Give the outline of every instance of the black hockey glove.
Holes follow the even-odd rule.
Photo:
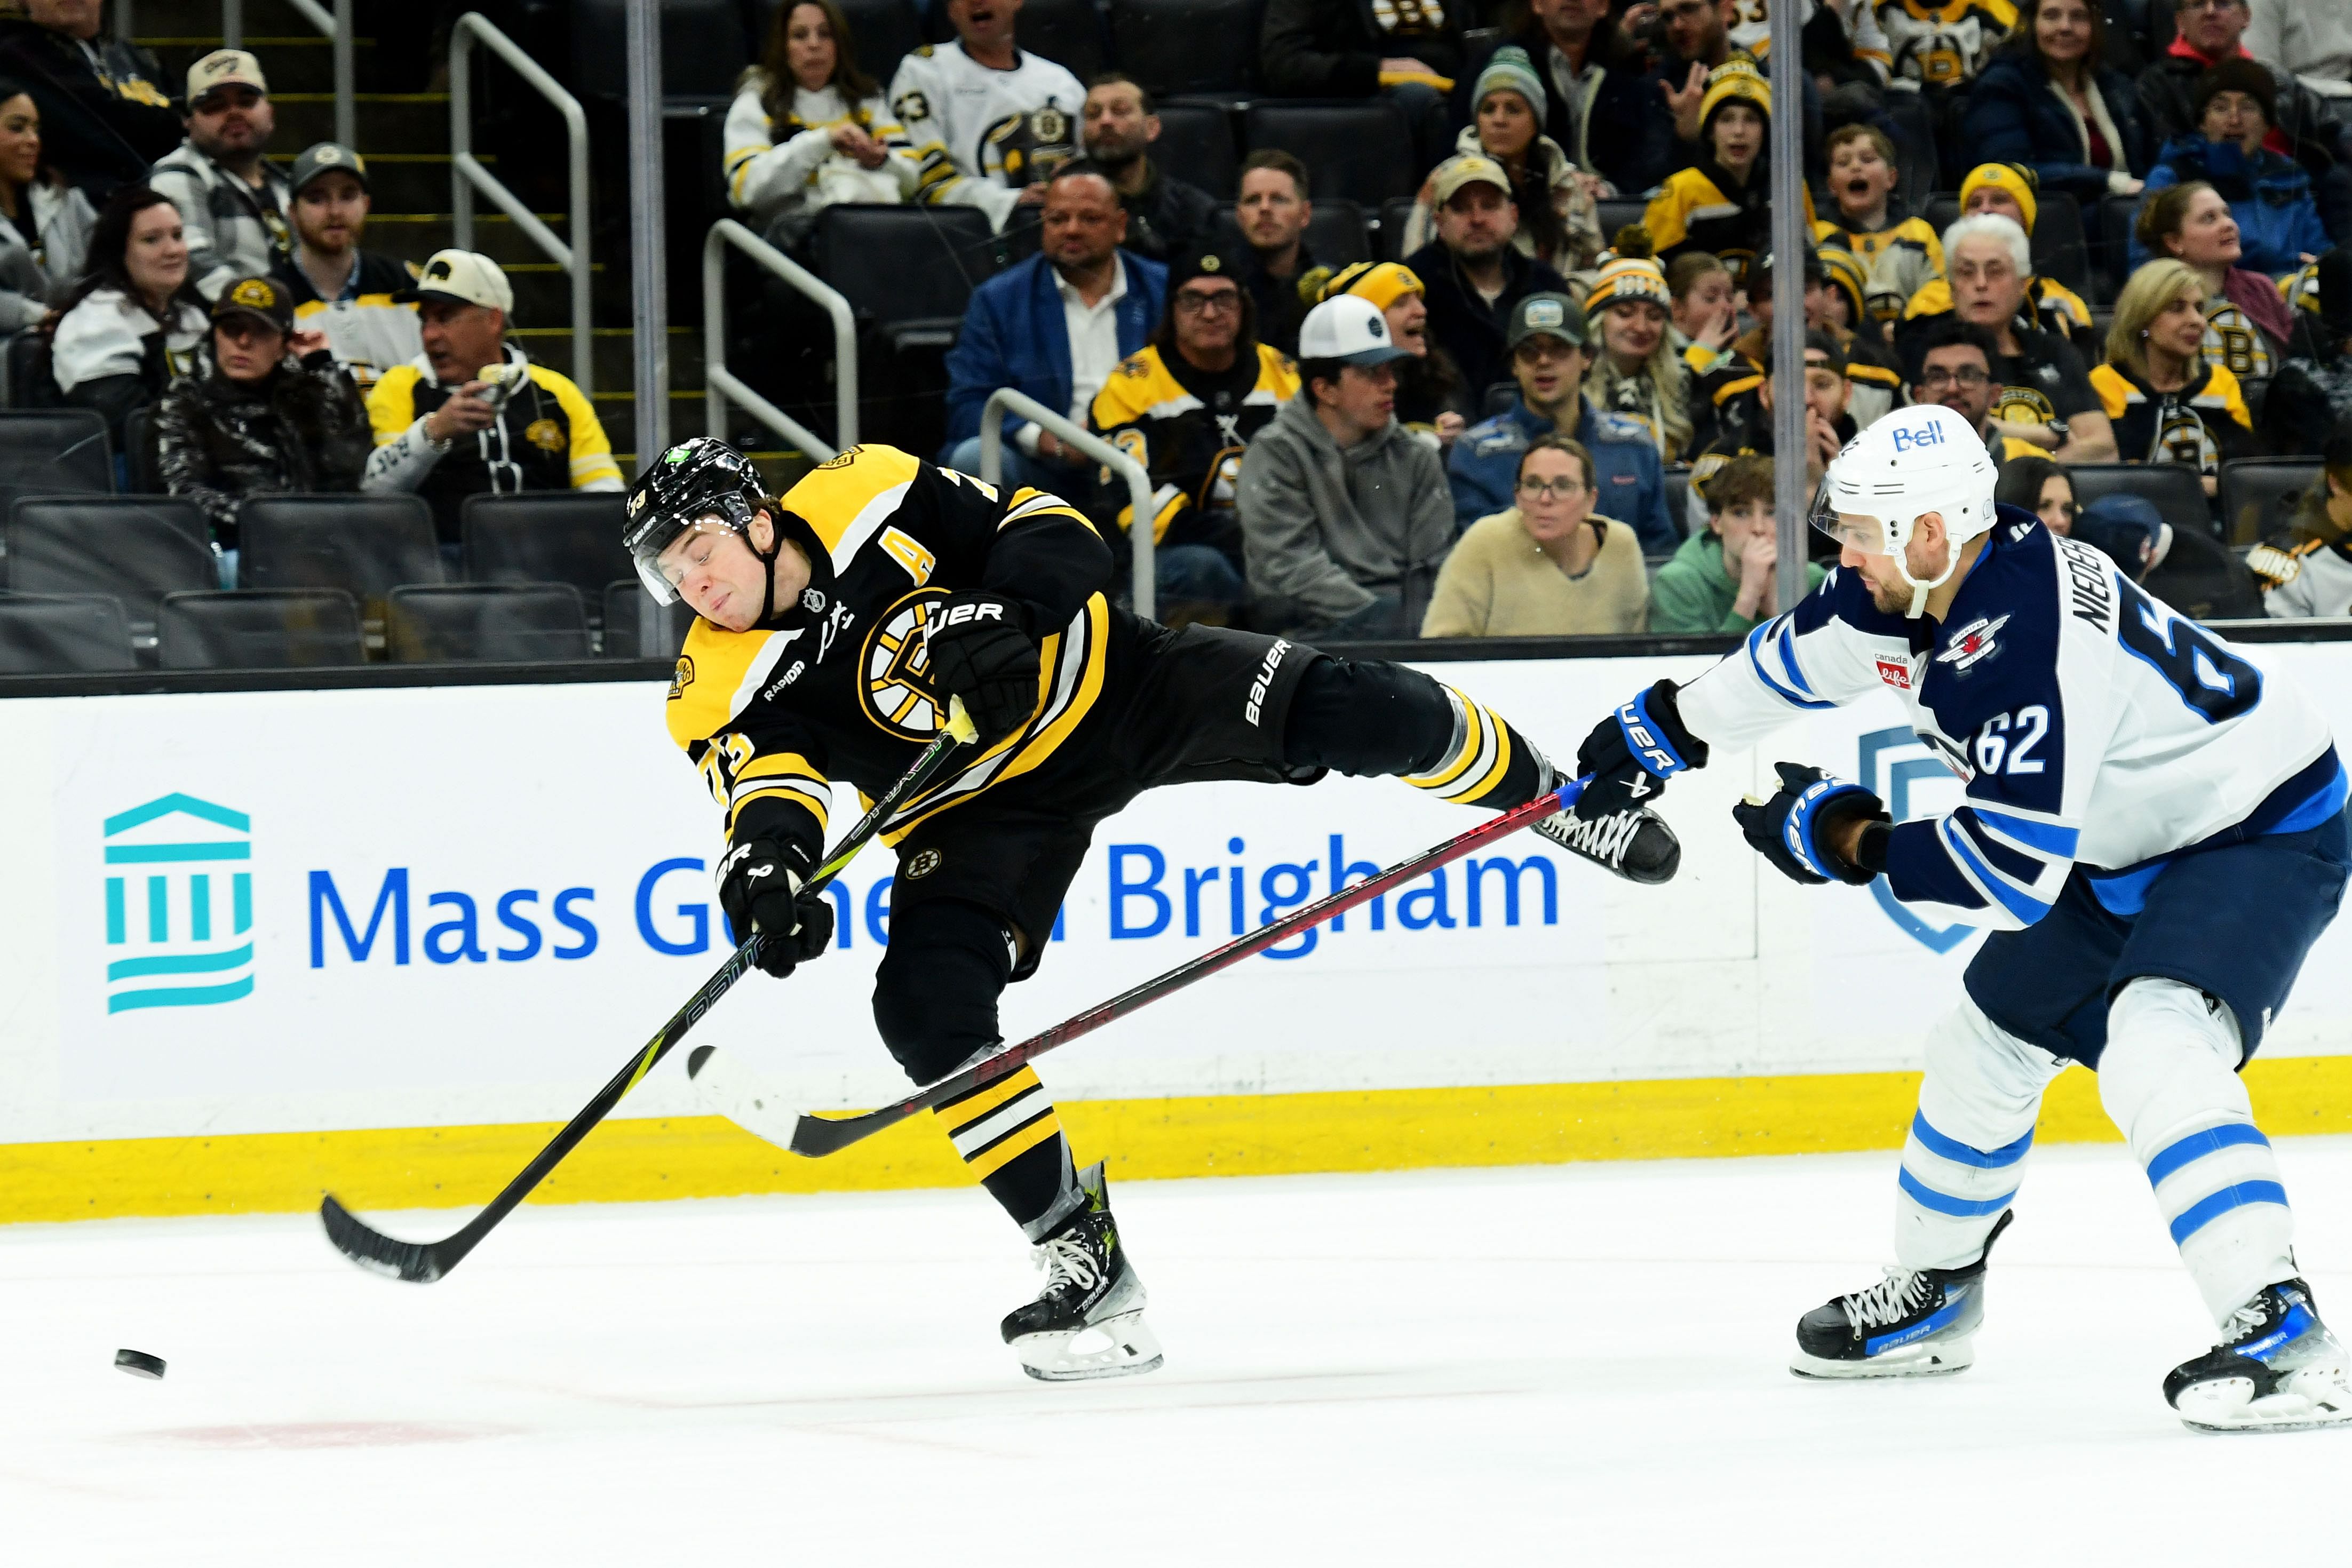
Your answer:
[[[930,613],[926,625],[927,657],[932,683],[940,693],[961,699],[984,747],[1025,725],[1040,704],[1041,659],[1038,646],[1026,630],[1024,612],[1010,599],[985,591],[952,595]]]
[[[1780,761],[1776,766],[1781,787],[1768,802],[1750,799],[1733,808],[1733,814],[1748,843],[1792,880],[1804,884],[1822,884],[1832,879],[1856,885],[1870,883],[1884,868],[1885,828],[1864,827],[1853,861],[1835,854],[1829,847],[1842,829],[1859,816],[1873,823],[1892,823],[1879,798],[1868,790],[1811,767]]]
[[[821,890],[802,891],[813,869],[807,852],[797,846],[760,838],[731,848],[718,867],[719,898],[737,943],[754,926],[767,936],[755,961],[759,968],[778,978],[789,977],[799,963],[819,956],[831,946],[835,925],[833,905]]]
[[[1578,773],[1591,777],[1576,805],[1576,815],[1591,821],[1654,805],[1673,773],[1706,766],[1709,747],[1686,732],[1679,717],[1675,683],[1664,680],[1621,706],[1592,730],[1578,752]]]

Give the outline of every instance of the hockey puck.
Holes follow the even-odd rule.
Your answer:
[[[165,1375],[166,1364],[163,1358],[134,1349],[123,1348],[117,1351],[113,1363],[117,1369],[132,1375],[151,1380],[162,1380]]]

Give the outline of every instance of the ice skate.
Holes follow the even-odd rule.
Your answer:
[[[1790,1371],[1798,1376],[1826,1379],[1941,1375],[1967,1369],[1973,1363],[1972,1336],[1983,1319],[1982,1283],[1991,1244],[2011,1221],[2013,1211],[2004,1211],[1975,1262],[1959,1268],[1922,1270],[1890,1269],[1878,1286],[1836,1298],[1803,1315],[1798,1325],[1799,1350],[1790,1362]]]
[[[1655,812],[1646,809],[1622,810],[1602,817],[1586,820],[1571,809],[1551,814],[1534,824],[1533,831],[1565,849],[1636,883],[1655,884],[1671,881],[1679,868],[1680,844],[1669,825]],[[1557,789],[1562,781],[1548,762],[1545,768],[1544,789]]]
[[[1147,1292],[1124,1251],[1108,1200],[1102,1165],[1097,1164],[1078,1176],[1088,1200],[1065,1228],[1035,1249],[1036,1262],[1048,1271],[1048,1281],[1037,1299],[1005,1316],[1001,1332],[1032,1377],[1045,1381],[1071,1381],[1133,1375],[1157,1369],[1164,1358],[1158,1342],[1143,1321]]]
[[[2352,1390],[2345,1349],[2318,1317],[2308,1286],[2298,1278],[2265,1287],[2233,1314],[2229,1337],[2209,1353],[2174,1369],[2164,1381],[2165,1396],[2191,1429],[2216,1433],[2296,1430],[2352,1421]]]

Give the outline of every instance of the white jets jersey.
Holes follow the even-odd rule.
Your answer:
[[[2314,828],[2345,808],[2346,780],[2323,716],[2299,691],[2263,670],[2250,654],[2152,599],[2095,549],[2049,534],[2030,514],[2006,506],[1942,624],[1879,612],[1858,576],[1838,570],[1795,609],[1759,626],[1738,651],[1679,691],[1679,714],[1692,734],[1717,748],[1744,748],[1802,712],[1842,706],[1885,685],[1907,704],[1916,733],[1966,784],[1966,803],[1943,816],[1897,824],[1888,841],[1885,876],[1895,898],[1939,921],[2004,930],[2029,927],[2048,912],[2078,866],[2107,909],[2131,915],[2172,853],[2235,830],[2240,837]]]
[[[970,58],[960,41],[922,48],[904,57],[889,89],[889,104],[920,168],[919,201],[979,206],[1000,230],[1017,204],[1017,192],[1076,155],[1085,89],[1068,68],[1033,54],[1019,52],[1012,70],[993,70]]]

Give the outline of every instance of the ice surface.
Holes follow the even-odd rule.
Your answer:
[[[1784,1371],[1794,1318],[1832,1293],[1869,1282],[1885,1249],[1895,1155],[1129,1185],[1114,1190],[1170,1363],[1150,1376],[1053,1388],[1023,1378],[993,1325],[1035,1286],[1016,1235],[978,1191],[525,1209],[445,1282],[418,1288],[365,1275],[333,1254],[308,1217],[130,1222],[0,1228],[0,1560],[17,1564],[1124,1563],[1763,1563],[1938,1559],[2145,1564],[2347,1560],[2341,1502],[2352,1431],[2214,1438],[2189,1434],[2160,1401],[2160,1376],[2212,1338],[2137,1170],[2120,1147],[2036,1150],[2019,1219],[1997,1255],[1975,1370],[1908,1386],[1802,1384]],[[2352,1140],[2280,1143],[2318,1300],[2352,1328]],[[126,1343],[168,1358],[166,1382],[133,1381],[110,1365]],[[372,1216],[404,1235],[442,1234],[463,1217]]]

